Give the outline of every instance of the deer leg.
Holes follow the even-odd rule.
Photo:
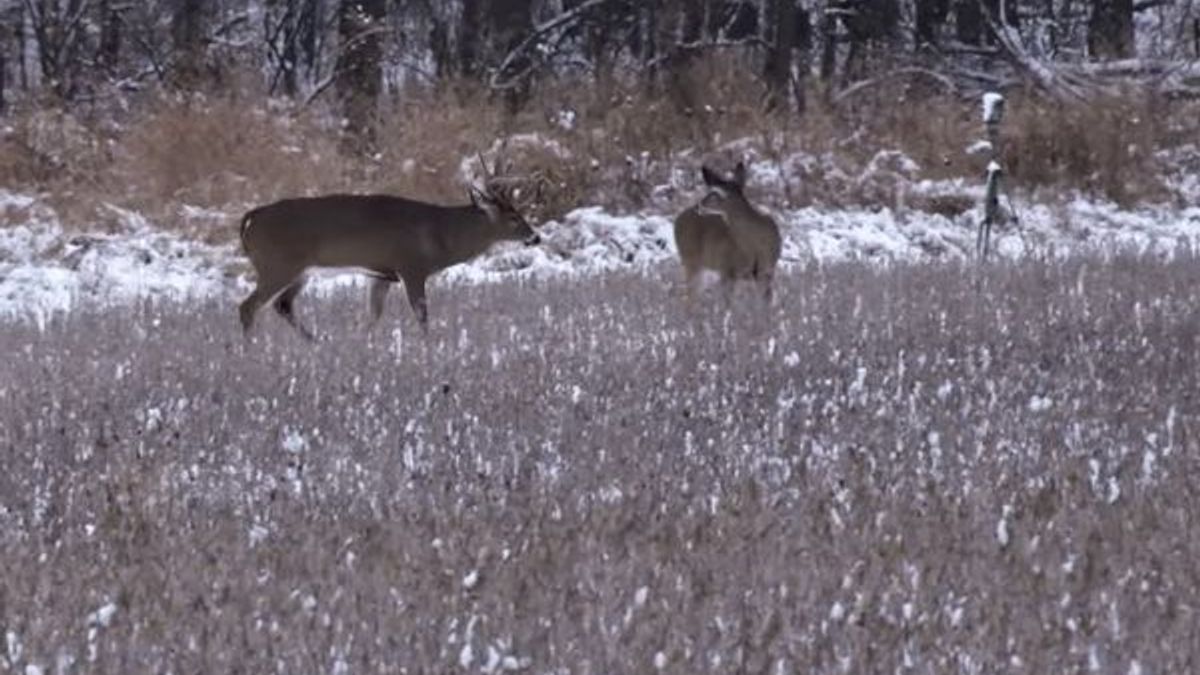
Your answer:
[[[770,306],[773,300],[773,273],[760,274],[759,283],[763,299],[765,305]]]
[[[732,299],[735,282],[737,278],[734,269],[728,269],[722,272],[720,284],[721,285],[723,301],[728,306],[732,304]]]
[[[372,316],[372,325],[377,324],[383,313],[385,306],[385,300],[394,280],[382,277],[376,277],[373,281],[370,291],[370,308]]]
[[[239,306],[239,316],[243,331],[243,337],[248,338],[253,324],[254,316],[262,303],[261,296],[256,288]]]
[[[278,277],[263,277],[261,275],[255,290],[239,305],[239,315],[243,329],[243,335],[248,338],[253,325],[255,316],[259,309],[274,296],[289,285],[294,278]]]
[[[424,331],[428,333],[428,307],[425,292],[425,277],[410,276],[404,278],[404,284],[409,302],[416,316],[419,323]]]
[[[298,321],[294,313],[294,300],[303,288],[305,282],[302,277],[289,285],[279,294],[274,303],[275,310],[306,340],[310,342],[316,341],[314,334]]]
[[[696,289],[699,269],[685,264],[683,267],[683,280],[686,306],[690,309],[695,305],[695,297],[697,293]]]

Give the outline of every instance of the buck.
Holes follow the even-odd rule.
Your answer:
[[[249,335],[258,309],[273,300],[274,309],[308,341],[315,336],[296,319],[294,303],[305,283],[306,273],[314,268],[355,268],[374,278],[370,291],[370,308],[374,323],[380,319],[391,284],[403,281],[409,303],[422,329],[428,331],[427,279],[437,272],[479,256],[496,243],[505,240],[523,241],[528,245],[537,245],[541,239],[513,205],[511,194],[490,176],[483,190],[469,187],[470,205],[442,206],[394,196],[338,194],[318,197],[287,199],[251,210],[241,220],[241,242],[257,274],[256,288],[238,307],[244,334]]]
[[[744,195],[747,177],[746,165],[740,161],[731,177],[721,176],[707,166],[702,166],[701,174],[708,191],[698,204],[682,212],[675,220],[674,237],[683,267],[689,299],[692,295],[697,275],[704,270],[711,270],[720,274],[723,287],[728,297],[736,280],[755,280],[768,304],[772,298],[772,282],[781,253],[781,238],[778,226],[771,217],[756,209]]]

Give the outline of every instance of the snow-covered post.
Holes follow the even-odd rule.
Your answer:
[[[987,167],[985,200],[984,205],[984,217],[980,225],[977,238],[977,255],[980,260],[986,260],[989,249],[989,243],[992,226],[997,223],[1000,217],[999,197],[1001,180],[1003,172],[1000,162],[1001,151],[1000,142],[1000,125],[1003,118],[1005,98],[997,92],[986,92],[983,97],[983,116],[987,134],[990,159]]]

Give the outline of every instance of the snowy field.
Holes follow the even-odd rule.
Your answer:
[[[236,244],[210,245],[174,235],[167,223],[151,223],[137,213],[105,205],[105,232],[86,223],[64,224],[58,213],[34,196],[0,192],[0,281],[0,320],[45,320],[47,316],[79,306],[98,304],[127,305],[144,298],[200,299],[213,297],[231,301],[251,288],[242,253]],[[533,250],[513,245],[442,275],[443,282],[473,282],[504,279],[511,276],[543,278],[650,269],[675,263],[671,213],[661,208],[644,213],[616,215],[588,206],[540,227],[546,244]],[[1194,248],[1200,239],[1200,206],[1121,209],[1112,204],[1079,197],[1051,205],[1018,203],[1011,206],[1018,219],[997,231],[993,247],[1001,258],[1012,260],[1126,253],[1166,257]],[[784,266],[851,261],[878,263],[962,260],[973,256],[979,212],[971,209],[954,218],[909,209],[805,209],[773,212],[785,233]],[[942,194],[979,198],[978,190],[957,182],[917,182],[908,189],[911,195],[936,196]],[[180,219],[202,219],[209,227],[234,231],[241,213],[211,212],[181,207]],[[315,286],[327,290],[355,280],[343,277]],[[768,173],[755,178],[770,186],[774,177]]]
[[[1200,275],[1200,207],[1176,205],[1125,209],[1083,197],[1010,205],[1018,218],[995,233],[996,260],[983,268],[972,260],[978,211],[948,217],[908,207],[776,210],[785,238],[777,304],[766,312],[749,291],[730,306],[683,305],[669,208],[622,215],[587,206],[543,225],[541,247],[504,246],[441,277],[431,289],[431,336],[422,340],[407,306],[393,293],[385,323],[368,330],[365,293],[353,276],[323,275],[297,306],[322,339],[310,346],[267,311],[251,344],[240,339],[234,308],[253,280],[236,244],[207,244],[118,206],[102,206],[104,227],[68,222],[40,197],[0,192],[0,349],[16,358],[0,359],[0,603],[6,607],[0,670],[19,672],[442,672],[621,673],[648,672],[1186,672],[1198,657],[1195,492],[1199,376],[1194,282]],[[978,201],[976,187],[913,181],[903,192],[915,204],[943,194]],[[183,206],[179,217],[234,230],[239,215]],[[769,172],[753,179],[774,190]]]
[[[0,595],[6,607],[0,669],[22,672],[450,672],[611,673],[848,672],[1186,672],[1197,657],[1196,419],[1200,410],[1194,294],[1200,263],[1189,254],[1164,260],[1119,255],[999,262],[983,273],[958,261],[888,266],[841,263],[795,267],[782,276],[776,309],[765,315],[750,296],[731,311],[687,312],[671,285],[672,270],[443,285],[434,293],[430,339],[412,340],[409,315],[368,333],[360,291],[334,288],[301,310],[327,340],[308,346],[272,316],[253,345],[243,344],[220,292],[185,305],[157,298],[117,309],[84,302],[74,312],[0,324],[0,367],[0,496]]]

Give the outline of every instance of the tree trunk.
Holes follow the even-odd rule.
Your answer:
[[[1120,59],[1133,57],[1134,51],[1133,0],[1094,0],[1087,28],[1087,39],[1090,56],[1099,59]]]
[[[437,79],[444,80],[456,73],[456,64],[452,52],[450,32],[446,22],[442,20],[437,16],[431,13],[430,18],[431,25],[430,30],[430,50]]]
[[[663,9],[659,16],[662,23],[659,39],[666,59],[664,73],[665,91],[677,109],[687,115],[693,115],[699,104],[699,84],[692,69],[693,51],[685,46],[699,40],[703,25],[703,7],[692,0],[671,0]]]
[[[482,46],[484,41],[483,30],[483,18],[484,0],[462,0],[462,10],[457,35],[457,50],[458,72],[465,77],[477,76],[481,70],[481,55],[483,51]]]
[[[638,11],[636,38],[634,49],[642,64],[649,66],[657,59],[658,53],[657,27],[658,23],[658,8],[656,2],[644,2]]]
[[[769,45],[765,64],[764,77],[767,87],[766,105],[768,110],[776,110],[787,102],[792,78],[797,34],[797,17],[795,0],[770,0],[768,7],[767,36]]]
[[[6,35],[0,38],[0,114],[4,113],[6,108],[7,63],[5,54],[8,41]]]
[[[836,68],[837,44],[837,21],[823,10],[821,17],[817,22],[818,30],[821,40],[821,51],[818,75],[821,82],[828,84],[832,81]]]
[[[311,78],[316,76],[320,67],[321,47],[321,28],[324,24],[325,13],[323,0],[305,0],[298,30],[299,34],[297,39],[299,48],[307,75]]]
[[[798,3],[794,20],[795,30],[795,54],[794,58],[796,75],[793,85],[793,92],[795,100],[795,107],[798,114],[803,115],[807,109],[807,79],[811,72],[811,64],[813,41],[813,27],[811,13],[803,4]]]
[[[980,5],[979,0],[957,0],[955,8],[956,12],[955,26],[957,40],[968,45],[980,45],[983,41],[984,16]]]
[[[489,39],[487,44],[489,61],[499,65],[533,31],[533,0],[491,0],[486,15],[486,22]],[[517,79],[517,85],[504,91],[504,97],[510,112],[515,112],[527,100],[530,89],[530,78],[526,76],[532,64],[528,57],[523,56],[512,61],[506,72],[500,74],[502,80]]]
[[[336,85],[342,105],[346,122],[348,149],[357,153],[373,152],[375,147],[375,126],[377,106],[382,87],[382,34],[386,12],[386,0],[342,0],[339,10],[338,27],[340,43]]]
[[[679,39],[684,44],[693,44],[698,42],[703,38],[705,22],[708,7],[706,0],[689,0],[680,6],[680,32]]]
[[[171,20],[171,31],[174,50],[174,76],[176,86],[187,89],[200,87],[205,71],[206,4],[204,0],[181,0],[173,13]]]
[[[112,5],[111,0],[102,0],[98,7],[98,18],[100,29],[99,49],[97,56],[97,63],[101,68],[111,71],[119,65],[121,41],[121,25],[119,13]]]
[[[940,30],[946,19],[949,9],[948,0],[916,0],[916,44],[918,51],[936,48],[939,42],[938,38]]]
[[[83,16],[88,6],[80,0],[68,0],[64,5],[56,2],[41,2],[35,11],[30,11],[30,21],[36,43],[42,75],[55,96],[61,101],[71,100],[76,91],[76,75],[83,61],[80,52],[81,39],[86,28]]]
[[[721,0],[714,5],[710,5],[708,16],[708,34],[715,38],[722,38],[733,41],[740,41],[752,38],[759,34],[760,15],[759,4],[750,0]]]
[[[280,64],[279,71],[283,91],[287,97],[294,97],[298,90],[297,66],[298,62],[298,43],[300,23],[298,0],[286,0],[284,9],[285,15],[281,20],[282,24],[277,32],[282,35],[283,47],[279,51]]]
[[[29,91],[29,82],[26,56],[27,52],[26,31],[26,18],[24,5],[18,3],[14,12],[14,37],[16,45],[17,63],[17,68],[22,91]]]

